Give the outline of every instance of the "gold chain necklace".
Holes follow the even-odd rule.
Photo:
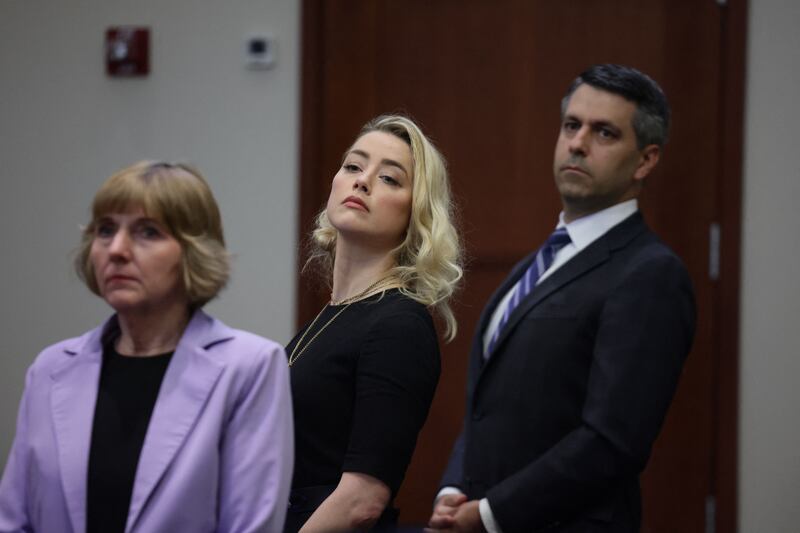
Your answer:
[[[366,288],[366,289],[353,296],[336,301],[331,298],[330,305],[337,306],[353,303],[372,295],[380,290],[388,290],[388,289],[398,285],[394,284],[390,284],[391,276],[387,276],[380,279]]]
[[[323,307],[300,338],[294,347],[289,357],[288,366],[291,367],[296,361],[322,332],[340,315],[353,303],[369,296],[381,285],[387,281],[390,277],[384,277],[375,282],[359,293],[354,296],[335,302],[331,301]],[[341,309],[318,330],[302,348],[300,348],[308,332],[312,330],[317,321],[324,311],[330,305],[343,305],[345,306]]]

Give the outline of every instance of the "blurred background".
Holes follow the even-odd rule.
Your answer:
[[[795,532],[800,519],[800,423],[797,378],[800,374],[800,283],[795,278],[800,228],[795,206],[800,196],[800,166],[790,152],[796,149],[794,127],[800,120],[796,91],[800,83],[800,4],[792,0],[493,0],[244,0],[224,3],[207,0],[0,0],[0,242],[3,246],[0,354],[0,465],[4,464],[14,434],[16,412],[27,366],[44,346],[92,328],[109,312],[74,276],[70,262],[95,189],[114,171],[143,158],[192,162],[207,176],[221,206],[229,249],[236,255],[232,284],[208,310],[229,324],[285,343],[326,299],[316,280],[298,276],[304,239],[314,214],[322,207],[342,153],[366,120],[382,112],[405,112],[416,118],[448,158],[470,260],[464,289],[457,299],[460,336],[444,348],[442,381],[398,501],[403,523],[424,523],[462,413],[467,350],[481,306],[514,262],[537,246],[551,230],[559,210],[551,168],[562,94],[575,75],[594,62],[621,62],[643,69],[663,86],[673,106],[672,138],[640,204],[650,225],[685,259],[696,287],[699,312],[698,335],[674,403],[643,480],[645,532]],[[108,30],[129,25],[149,30],[149,67],[147,75],[115,77],[106,73]]]

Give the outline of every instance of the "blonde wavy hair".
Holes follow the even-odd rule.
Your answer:
[[[444,339],[450,342],[457,334],[457,322],[449,303],[463,276],[463,256],[461,240],[455,226],[454,206],[445,161],[442,155],[411,119],[398,115],[382,115],[370,121],[363,126],[357,138],[374,131],[386,132],[402,140],[410,147],[413,162],[412,201],[410,220],[403,242],[392,251],[396,264],[388,273],[398,284],[403,294],[429,307],[443,319],[445,324]],[[311,235],[311,252],[306,266],[317,263],[328,278],[332,275],[336,245],[337,231],[330,223],[324,207],[316,219],[316,226]]]
[[[180,244],[184,288],[191,308],[199,308],[216,296],[228,282],[230,271],[230,256],[226,250],[220,212],[215,199],[206,181],[199,171],[187,165],[152,161],[141,161],[119,171],[106,180],[97,192],[92,203],[90,223],[83,230],[82,240],[75,257],[75,268],[78,275],[93,293],[101,295],[90,256],[98,221],[111,213],[141,208],[147,216],[161,223]]]

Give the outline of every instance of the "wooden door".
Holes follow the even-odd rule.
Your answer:
[[[650,225],[685,260],[695,284],[699,313],[698,334],[676,397],[643,478],[644,532],[705,532],[715,494],[719,494],[718,531],[735,530],[735,408],[735,343],[721,340],[724,328],[735,328],[735,316],[720,309],[721,301],[735,308],[737,280],[727,280],[728,290],[709,277],[709,228],[722,222],[726,244],[724,260],[736,262],[726,270],[738,274],[738,195],[739,174],[722,176],[723,171],[739,172],[722,154],[739,138],[728,129],[742,126],[727,115],[741,105],[741,76],[742,64],[730,59],[744,35],[730,36],[730,13],[716,1],[676,2],[669,0],[580,0],[556,2],[545,0],[305,0],[303,16],[303,72],[301,225],[305,239],[313,216],[323,205],[343,152],[365,120],[384,112],[405,112],[417,119],[447,157],[469,256],[466,284],[455,305],[460,328],[458,339],[443,347],[443,372],[437,395],[398,500],[403,524],[422,524],[427,520],[438,481],[463,415],[467,357],[474,326],[485,301],[517,260],[538,246],[552,229],[561,206],[552,181],[552,156],[558,130],[560,98],[575,75],[591,64],[605,62],[627,63],[648,73],[662,85],[673,107],[673,131],[660,165],[649,179],[640,204]],[[300,284],[298,322],[309,320],[326,298],[303,279]],[[737,4],[739,18],[745,9]]]

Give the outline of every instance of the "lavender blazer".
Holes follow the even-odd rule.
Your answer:
[[[183,334],[164,377],[140,455],[125,532],[157,533],[248,532],[281,532],[284,523],[293,466],[293,424],[286,357],[281,347],[272,341],[227,326],[197,310]],[[44,350],[28,371],[20,409],[16,436],[0,486],[0,532],[84,533],[86,525],[87,472],[91,433],[102,358],[101,338],[106,328],[115,326],[115,319],[77,338],[62,341]]]

